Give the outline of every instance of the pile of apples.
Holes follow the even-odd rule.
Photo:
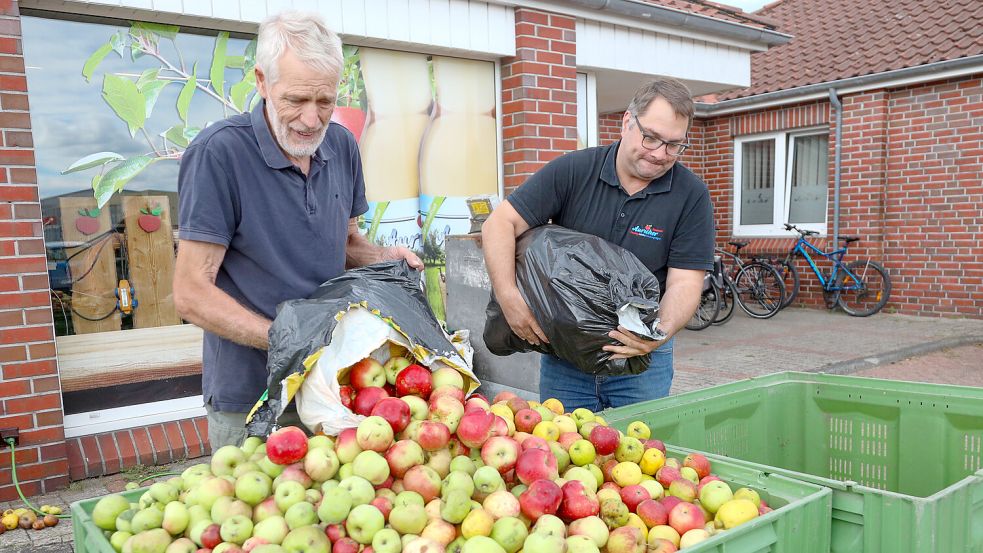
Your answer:
[[[624,435],[587,409],[577,409],[567,415],[559,401],[530,402],[505,391],[490,403],[478,393],[465,400],[463,376],[451,368],[431,371],[400,357],[383,365],[373,360],[362,361],[349,372],[353,409],[368,418],[337,436],[309,436],[294,426],[274,431],[265,442],[250,436],[241,447],[226,446],[215,451],[210,463],[191,466],[179,477],[153,484],[135,504],[120,495],[105,496],[96,504],[91,518],[120,553],[517,553],[668,553],[686,548],[771,510],[753,489],[735,490],[712,474],[709,460],[696,453],[681,459],[665,456],[665,447],[640,420],[632,423]]]

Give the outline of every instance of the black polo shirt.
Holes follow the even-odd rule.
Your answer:
[[[537,172],[506,198],[531,228],[551,222],[567,228],[601,237],[634,253],[655,275],[664,291],[669,267],[684,269],[711,270],[713,265],[714,227],[712,207],[708,190],[703,181],[678,161],[667,174],[650,182],[646,188],[631,196],[622,188],[616,170],[616,156],[620,141],[608,146],[584,149],[566,154],[552,161]]]

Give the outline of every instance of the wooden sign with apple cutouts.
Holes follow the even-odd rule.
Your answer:
[[[78,232],[86,236],[90,236],[99,232],[100,228],[100,222],[98,218],[100,214],[100,208],[83,208],[78,210],[78,216],[75,221],[75,227]]]
[[[139,303],[133,311],[133,328],[146,328],[182,324],[175,308],[171,291],[174,271],[174,239],[170,214],[168,197],[161,195],[151,196],[133,195],[122,198],[129,266],[128,277]]]
[[[65,196],[58,200],[58,220],[62,221],[61,234],[65,254],[69,259],[69,269],[72,276],[71,311],[72,325],[75,334],[89,334],[121,330],[120,313],[113,311],[116,304],[115,291],[118,281],[116,261],[117,239],[109,234],[93,241],[95,236],[110,229],[112,225],[109,208],[97,209],[95,198],[89,196]],[[112,315],[100,320],[88,320],[103,317],[108,313]]]
[[[152,205],[154,206],[148,205],[140,210],[141,214],[138,219],[138,226],[147,233],[153,233],[160,229],[161,223],[161,217],[162,210],[157,202]]]

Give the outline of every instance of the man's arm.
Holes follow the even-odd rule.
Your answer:
[[[373,264],[384,261],[393,261],[405,259],[411,268],[418,270],[424,270],[424,265],[417,255],[407,248],[403,247],[383,247],[370,243],[359,231],[356,218],[351,218],[348,228],[348,234],[346,250],[346,268],[349,269]]]
[[[665,292],[660,301],[660,319],[659,327],[668,334],[666,340],[676,334],[688,322],[699,305],[706,271],[700,270],[669,268]],[[609,336],[621,342],[622,346],[604,346],[603,350],[615,353],[612,358],[619,359],[648,354],[666,341],[656,341],[640,338],[619,325],[618,330],[610,332]]]
[[[513,332],[522,339],[534,345],[548,343],[548,339],[536,320],[517,287],[515,271],[515,254],[516,238],[529,228],[529,224],[521,217],[508,200],[500,204],[482,226],[482,247],[487,269],[496,298]]]
[[[239,344],[263,350],[269,348],[268,335],[271,321],[245,307],[214,284],[226,251],[225,246],[199,241],[181,240],[178,247],[173,286],[175,307],[181,318],[217,335]]]

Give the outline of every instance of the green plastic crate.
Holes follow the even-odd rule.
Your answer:
[[[72,503],[70,507],[72,518],[74,549],[76,553],[115,553],[114,549],[99,527],[92,521],[91,514],[101,496]],[[119,493],[131,503],[136,503],[149,488],[144,487]]]
[[[731,383],[604,412],[609,423],[623,430],[633,420],[646,421],[655,437],[684,448],[723,455],[749,466],[833,489],[832,552],[837,553],[917,552],[922,553],[983,553],[983,389],[808,373],[787,372]]]
[[[684,550],[688,553],[828,553],[830,545],[830,515],[832,507],[832,492],[827,488],[793,479],[777,474],[769,474],[757,468],[722,457],[709,454],[712,472],[730,485],[733,490],[743,486],[755,489],[774,511],[714,536],[699,544]],[[690,450],[669,445],[666,449],[667,455],[682,460]]]

